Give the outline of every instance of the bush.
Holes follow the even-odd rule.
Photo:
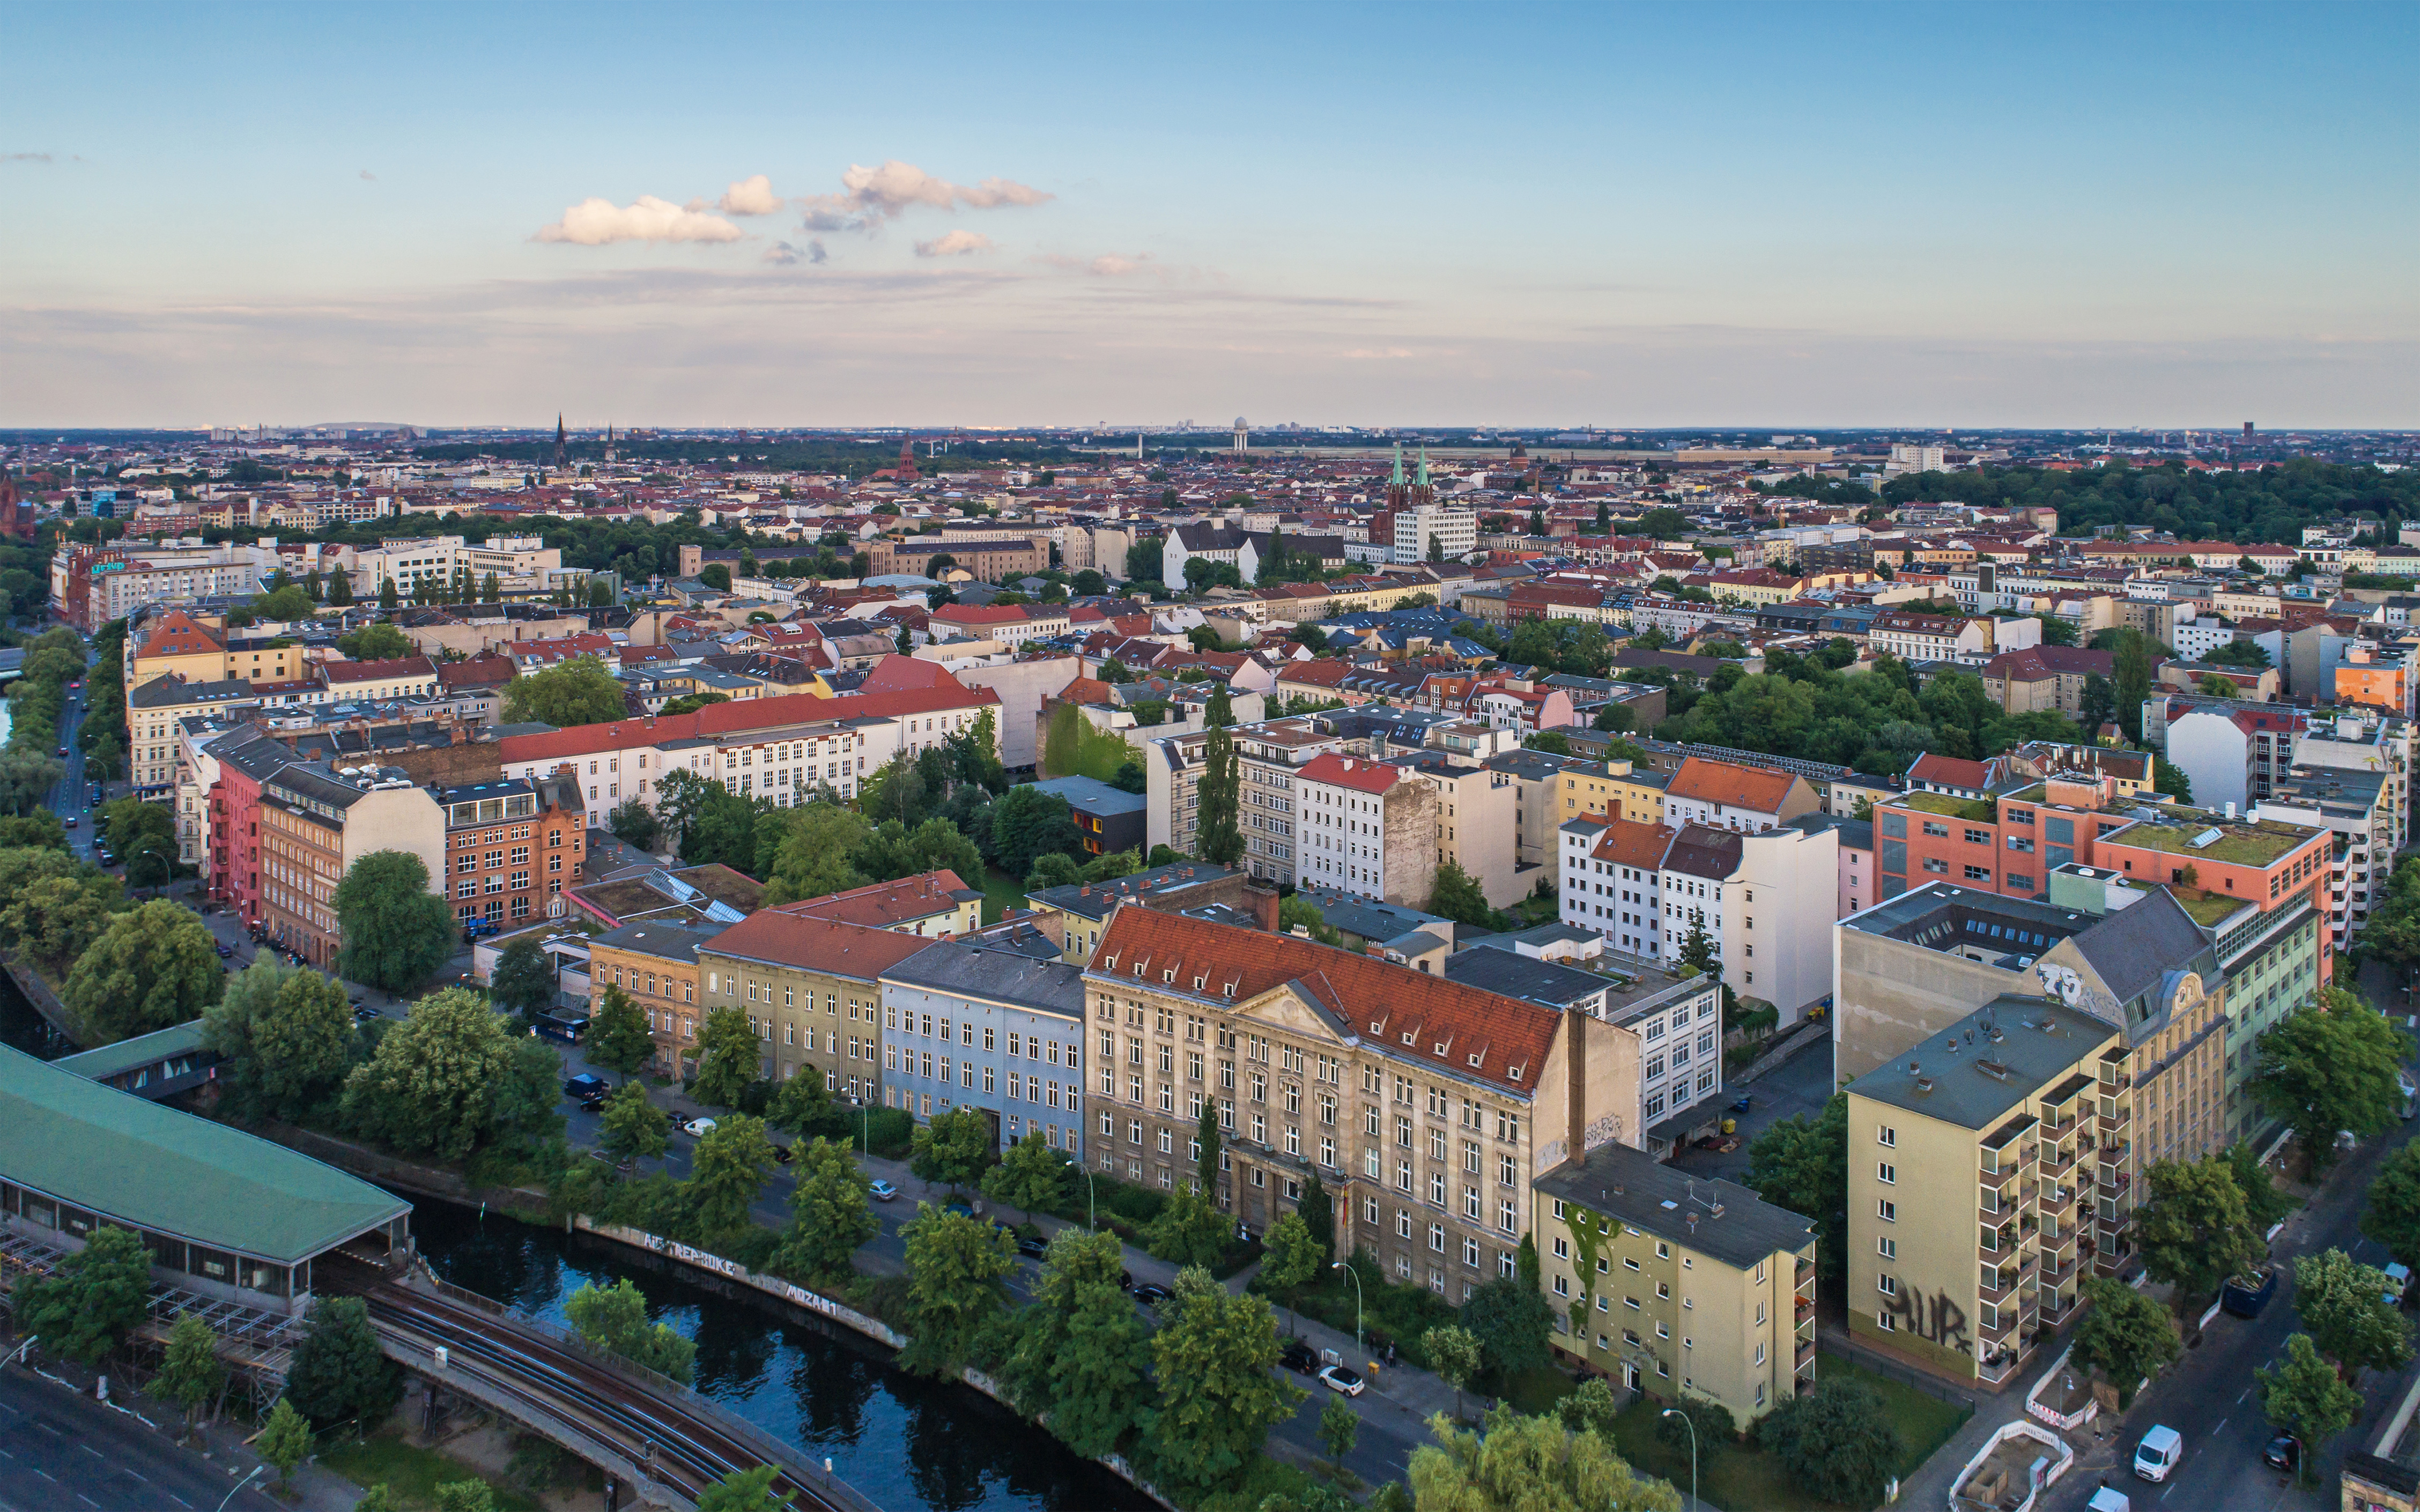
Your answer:
[[[1671,1406],[1694,1424],[1699,1453],[1703,1454],[1734,1442],[1739,1434],[1735,1417],[1724,1405],[1695,1394],[1685,1393]],[[1679,1417],[1658,1415],[1655,1430],[1656,1441],[1679,1451],[1689,1448],[1690,1427]]]

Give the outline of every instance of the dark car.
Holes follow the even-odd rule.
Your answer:
[[[2268,1441],[2262,1455],[2264,1463],[2273,1468],[2291,1473],[2297,1469],[2300,1454],[2299,1439],[2290,1434],[2278,1434]]]
[[[791,1148],[775,1142],[771,1147],[774,1159],[780,1165],[789,1165],[796,1157]]]
[[[1315,1351],[1300,1338],[1288,1341],[1281,1353],[1280,1362],[1285,1368],[1306,1376],[1315,1374],[1319,1366],[1319,1360]]]
[[[1148,1305],[1153,1305],[1171,1299],[1173,1293],[1168,1288],[1156,1284],[1146,1283],[1134,1287],[1132,1294],[1137,1302]]]
[[[566,1079],[564,1084],[564,1092],[566,1098],[583,1102],[607,1095],[611,1090],[611,1085],[602,1078],[591,1073],[582,1073]]]
[[[377,1007],[360,1004],[355,1004],[353,1011],[353,1016],[358,1023],[384,1017],[382,1011]]]
[[[230,959],[235,953],[234,946],[224,942],[216,944],[216,952],[221,959]]]
[[[1020,1236],[1016,1241],[1016,1248],[1021,1255],[1039,1258],[1047,1255],[1048,1248],[1047,1241],[1038,1237],[1028,1237]]]

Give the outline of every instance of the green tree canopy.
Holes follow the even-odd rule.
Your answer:
[[[107,927],[78,958],[59,996],[80,1030],[78,1038],[89,1045],[104,1044],[192,1020],[219,998],[225,984],[214,940],[200,918],[178,903],[156,899],[129,912],[113,916]]]
[[[1274,1370],[1280,1350],[1271,1309],[1263,1298],[1233,1295],[1197,1266],[1179,1273],[1152,1345],[1162,1402],[1155,1431],[1158,1461],[1176,1484],[1210,1490],[1233,1482],[1261,1453],[1270,1427],[1289,1417],[1308,1394],[1280,1378]]]
[[[2381,1271],[2352,1259],[2344,1250],[2333,1248],[2319,1254],[2300,1256],[2294,1260],[2295,1306],[2301,1320],[2319,1351],[2335,1363],[2350,1383],[2366,1368],[2397,1369],[2412,1357],[2411,1326],[2390,1297],[2396,1290]]]
[[[1851,1377],[1820,1378],[1814,1388],[1785,1399],[1758,1423],[1759,1441],[1800,1485],[1825,1500],[1864,1507],[1879,1501],[1887,1482],[1896,1474],[1906,1447],[1889,1412],[1871,1388]]]
[[[21,1273],[10,1293],[10,1310],[19,1335],[39,1335],[46,1348],[90,1365],[98,1365],[146,1321],[150,1280],[148,1252],[140,1236],[126,1228],[105,1226],[93,1229],[83,1248],[63,1257],[47,1278],[29,1272]]]
[[[584,655],[510,680],[504,692],[504,719],[510,723],[535,721],[565,728],[621,719],[628,712],[621,683],[600,658]]]
[[[1763,1199],[1814,1220],[1818,1227],[1818,1266],[1828,1278],[1845,1274],[1847,1227],[1847,1102],[1844,1094],[1835,1094],[1812,1119],[1802,1114],[1773,1124],[1749,1146],[1749,1167],[1741,1180]]]
[[[344,942],[336,962],[338,975],[396,993],[411,991],[427,982],[454,953],[458,927],[446,900],[431,891],[427,868],[419,856],[404,851],[386,850],[369,853],[351,863],[336,888],[334,902]]]
[[[364,1303],[360,1298],[330,1296],[314,1299],[303,1341],[295,1347],[287,1380],[287,1398],[321,1428],[351,1422],[362,1434],[375,1428],[402,1398],[403,1383],[401,1369],[384,1355]]]
[[[490,995],[499,1008],[516,1016],[517,1026],[525,1031],[535,1028],[535,1019],[554,1007],[557,989],[553,960],[535,939],[525,933],[509,942],[500,953],[489,982]]]
[[[2335,1137],[2340,1130],[2366,1136],[2393,1126],[2398,1112],[2397,1071],[2413,1051],[2412,1040],[2352,993],[2328,986],[2320,991],[2319,1004],[2294,1010],[2262,1034],[2257,1043],[2257,1063],[2248,1086],[2262,1110],[2287,1123],[2316,1169],[2323,1169],[2334,1161]]]
[[[359,661],[404,658],[420,655],[414,643],[396,626],[387,621],[376,621],[337,638],[337,648],[349,658]]]
[[[995,1157],[989,1121],[979,1107],[962,1106],[918,1126],[911,1136],[910,1168],[921,1180],[946,1183],[954,1192],[961,1187],[978,1184]]]
[[[223,998],[204,1012],[204,1042],[226,1062],[220,1085],[239,1116],[293,1120],[339,1091],[351,1063],[358,1034],[344,987],[319,973],[294,969],[264,951],[245,970],[227,979]]]
[[[217,1337],[201,1317],[180,1310],[172,1328],[159,1374],[152,1388],[179,1405],[184,1426],[190,1429],[202,1407],[215,1399],[225,1385],[227,1371],[216,1356]]]
[[[532,1129],[510,1119],[509,1087],[515,1076],[516,1041],[481,996],[460,988],[447,988],[427,995],[380,1038],[370,1059],[349,1073],[343,1093],[345,1119],[355,1129],[405,1153],[429,1152],[444,1159],[459,1159],[482,1145]],[[544,1085],[546,1117],[553,1117],[554,1088]],[[520,1041],[544,1053],[541,1043]]]
[[[1232,1223],[1194,1182],[1179,1182],[1167,1197],[1158,1215],[1151,1221],[1142,1233],[1143,1248],[1156,1258],[1181,1266],[1210,1266],[1222,1256]]]
[[[2137,1245],[2149,1275],[2173,1285],[2175,1304],[2180,1313],[2211,1297],[2222,1283],[2252,1266],[2264,1249],[2226,1159],[2215,1156],[2191,1163],[2157,1162],[2146,1172],[2149,1196],[2136,1218]]]
[[[604,1103],[600,1118],[597,1148],[617,1162],[660,1157],[668,1148],[670,1117],[650,1101],[643,1085],[626,1082]]]
[[[954,1376],[971,1353],[977,1334],[1006,1306],[1006,1278],[1016,1263],[1014,1239],[1008,1231],[985,1220],[919,1202],[918,1215],[901,1227],[909,1279],[908,1312],[912,1343],[899,1357],[904,1368],[942,1377]]]
[[[1028,1214],[1056,1201],[1062,1191],[1067,1161],[1060,1152],[1046,1144],[1039,1129],[1008,1145],[997,1165],[982,1174],[983,1194],[993,1202]]]
[[[2173,1359],[2180,1348],[2177,1329],[2167,1309],[2134,1288],[2113,1279],[2097,1277],[2084,1283],[2083,1293],[2092,1305],[2076,1328],[2071,1348],[2071,1362],[2082,1370],[2102,1369],[2124,1396]]]
[[[1407,1474],[1415,1512],[1682,1512],[1682,1497],[1668,1482],[1641,1476],[1620,1457],[1609,1437],[1594,1432],[1574,1432],[1557,1416],[1524,1416],[1507,1405],[1489,1412],[1483,1431],[1464,1430],[1437,1413],[1428,1423],[1435,1443],[1414,1449]]]
[[[278,1471],[278,1487],[282,1490],[289,1485],[292,1470],[311,1455],[317,1441],[304,1415],[295,1408],[290,1396],[281,1396],[273,1406],[263,1427],[253,1443],[263,1459]]]
[[[847,1146],[818,1137],[795,1146],[791,1219],[772,1265],[778,1273],[811,1285],[850,1274],[854,1251],[880,1231],[868,1198],[868,1180]]]
[[[2273,1365],[2257,1367],[2255,1373],[2264,1415],[2273,1427],[2295,1436],[2303,1443],[2303,1464],[2308,1467],[2323,1444],[2358,1420],[2363,1407],[2362,1394],[2347,1383],[2322,1357],[2310,1335],[2299,1333],[2288,1336],[2285,1357]]]
[[[778,1165],[761,1119],[743,1114],[728,1114],[718,1119],[716,1127],[699,1139],[692,1154],[691,1174],[684,1188],[701,1232],[712,1239],[741,1232],[751,1226],[753,1202]]]
[[[759,1080],[764,1052],[756,1028],[738,1006],[716,1006],[708,1011],[698,1031],[695,1082],[690,1090],[701,1102],[719,1108],[737,1108],[750,1086]]]
[[[608,985],[598,998],[583,1049],[589,1064],[628,1079],[653,1062],[656,1051],[653,1034],[647,1025],[645,1014],[618,985]]]
[[[584,1283],[565,1300],[565,1312],[576,1332],[590,1344],[687,1385],[692,1378],[695,1345],[665,1322],[650,1322],[647,1298],[626,1277],[608,1288]]]

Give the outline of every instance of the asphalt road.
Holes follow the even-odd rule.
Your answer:
[[[197,1455],[175,1447],[165,1436],[106,1406],[12,1368],[0,1371],[0,1512],[160,1512],[178,1506],[210,1512],[235,1489],[236,1477]],[[264,1481],[256,1481],[227,1503],[231,1512],[276,1512],[282,1505],[259,1489]]]
[[[1833,1093],[1833,1057],[1827,1028],[1823,1041],[1801,1049],[1786,1062],[1752,1083],[1726,1087],[1718,1100],[1725,1109],[1741,1094],[1752,1098],[1749,1113],[1738,1119],[1739,1148],[1726,1153],[1691,1147],[1676,1155],[1670,1163],[1673,1169],[1741,1182],[1749,1162],[1749,1148],[1756,1136],[1782,1119],[1802,1115],[1813,1119]]]

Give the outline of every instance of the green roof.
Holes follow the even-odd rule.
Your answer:
[[[110,1219],[280,1263],[294,1264],[411,1211],[410,1203],[323,1164],[248,1134],[110,1088],[12,1049],[0,1048],[0,1179],[28,1186]]]
[[[1919,791],[1905,794],[1889,800],[1894,805],[1948,817],[1978,822],[1991,822],[1996,819],[1996,806],[1989,801],[1971,800],[1938,792]]]
[[[2188,819],[2180,823],[2137,822],[2102,838],[2102,843],[2144,848],[2191,859],[2197,856],[2233,864],[2266,866],[2311,841],[2317,832],[2310,826],[2271,820],[2254,822]],[[2193,839],[2214,830],[2218,837],[2205,846],[2195,847]]]
[[[189,1055],[201,1050],[204,1035],[204,1020],[197,1018],[185,1023],[52,1061],[54,1068],[98,1082],[174,1056]]]

